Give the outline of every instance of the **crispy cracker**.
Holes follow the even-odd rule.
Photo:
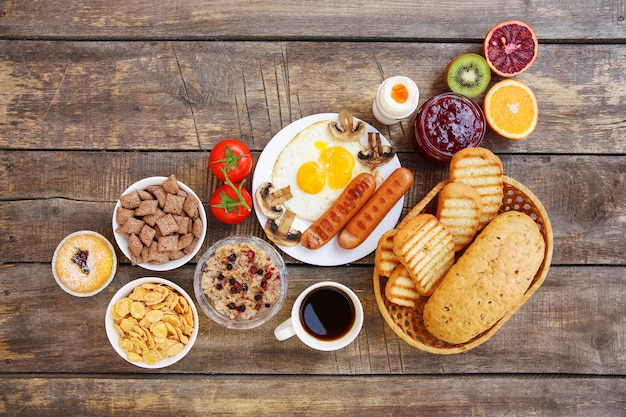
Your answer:
[[[503,191],[503,166],[501,160],[489,150],[485,148],[477,147],[479,148],[466,148],[456,153],[453,157],[450,163],[450,178],[451,182],[460,182],[474,187],[481,197],[482,211],[479,228],[479,231],[496,216],[502,203]]]
[[[473,240],[479,229],[482,210],[482,204],[480,196],[475,188],[467,184],[450,182],[444,186],[440,192],[438,200],[436,216],[440,223],[447,227],[452,234],[454,245],[454,251],[457,252],[463,249]]]
[[[393,250],[400,261],[406,268],[411,277],[415,281],[416,287],[420,294],[428,296],[433,292],[445,274],[453,264],[455,259],[453,238],[449,230],[444,226],[432,214],[419,214],[412,219],[399,230],[393,238]]]

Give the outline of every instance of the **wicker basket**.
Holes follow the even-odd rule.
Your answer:
[[[508,320],[532,295],[542,284],[548,272],[550,266],[553,248],[553,237],[549,218],[543,206],[533,193],[520,183],[511,178],[504,176],[504,194],[500,212],[514,210],[526,213],[533,218],[538,225],[546,243],[544,259],[534,279],[517,307],[510,311],[492,327],[468,342],[461,344],[451,344],[438,340],[425,329],[422,314],[427,297],[421,297],[416,308],[409,308],[394,304],[387,300],[384,293],[385,285],[388,279],[374,271],[374,288],[377,304],[385,320],[397,335],[410,345],[425,351],[438,354],[453,354],[467,351],[485,342],[497,332]],[[398,224],[398,228],[413,217],[422,212],[434,214],[436,210],[438,194],[448,181],[448,179],[435,186]]]

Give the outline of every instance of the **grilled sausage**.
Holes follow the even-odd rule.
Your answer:
[[[376,188],[376,182],[374,176],[368,173],[361,173],[355,177],[328,210],[317,220],[310,225],[302,234],[300,242],[305,248],[312,249],[318,249],[327,243],[338,233],[368,200],[374,192]]]
[[[356,247],[362,243],[372,232],[396,203],[407,191],[413,183],[413,174],[409,169],[401,167],[392,172],[368,201],[346,225],[339,235],[338,240],[339,246],[346,249],[351,249]]]

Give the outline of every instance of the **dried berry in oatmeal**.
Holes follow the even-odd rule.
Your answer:
[[[250,319],[256,316],[259,312],[272,306],[279,299],[281,288],[281,279],[277,265],[266,252],[256,246],[244,243],[232,243],[217,249],[215,255],[208,259],[203,266],[202,287],[207,296],[217,311],[230,319]]]

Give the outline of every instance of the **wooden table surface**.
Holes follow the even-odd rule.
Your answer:
[[[0,1],[0,414],[13,416],[208,415],[393,415],[626,416],[626,187],[626,5],[622,2],[483,1],[355,2],[148,0]],[[346,266],[314,267],[287,257],[290,284],[285,307],[267,324],[252,331],[226,331],[201,314],[200,335],[189,355],[171,367],[149,371],[126,363],[110,347],[103,325],[106,306],[116,290],[129,281],[151,273],[129,263],[116,246],[120,266],[112,284],[96,296],[81,299],[64,293],[52,279],[51,260],[55,247],[68,233],[88,228],[113,239],[111,216],[115,202],[124,189],[142,177],[173,174],[196,191],[205,206],[218,183],[206,166],[212,145],[227,137],[238,137],[254,150],[255,161],[276,132],[301,117],[347,108],[383,132],[417,180],[405,198],[405,213],[449,173],[447,168],[425,164],[413,152],[409,141],[410,119],[388,128],[375,121],[370,109],[378,84],[391,75],[406,75],[417,81],[422,101],[445,90],[441,73],[453,56],[478,51],[489,27],[510,17],[525,20],[535,28],[541,45],[535,66],[517,78],[534,88],[541,111],[537,130],[525,141],[504,140],[489,131],[483,144],[501,157],[506,174],[532,189],[548,211],[554,232],[553,263],[543,286],[492,339],[465,354],[435,355],[409,346],[390,329],[377,309],[372,286],[373,254]],[[320,279],[337,280],[353,288],[363,302],[365,324],[355,343],[333,353],[314,351],[295,339],[278,343],[272,329],[286,318],[298,292]],[[239,233],[265,236],[253,215],[238,226],[225,226],[211,218],[203,249],[223,237]],[[159,274],[191,292],[196,259],[180,269]]]

